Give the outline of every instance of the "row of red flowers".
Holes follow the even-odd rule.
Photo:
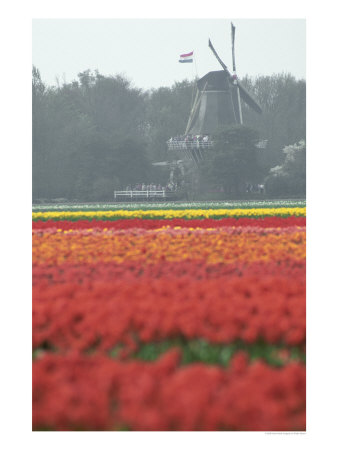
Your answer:
[[[260,279],[264,277],[279,276],[287,284],[291,278],[295,278],[304,284],[306,264],[304,259],[298,260],[290,258],[286,260],[266,262],[256,261],[249,264],[245,262],[226,264],[221,263],[213,264],[207,264],[204,260],[162,261],[158,263],[149,263],[145,265],[143,261],[129,261],[121,263],[111,262],[91,264],[87,263],[74,265],[69,263],[65,263],[58,266],[40,265],[33,265],[33,285],[39,285],[39,289],[44,289],[46,285],[65,284],[70,282],[85,285],[90,289],[91,283],[97,281],[108,283],[115,279],[127,283],[136,278],[140,278],[144,280],[165,278],[170,276],[178,278],[187,277],[198,280],[220,278],[222,283],[233,277],[256,277]]]
[[[297,226],[304,227],[306,224],[306,217],[297,217],[293,216],[287,217],[275,217],[256,218],[233,218],[211,219],[161,219],[157,220],[151,219],[129,219],[112,221],[110,220],[89,220],[67,221],[63,220],[57,221],[50,220],[44,221],[41,220],[32,222],[33,229],[43,229],[54,228],[63,230],[90,229],[95,228],[106,229],[129,229],[133,228],[154,229],[160,228],[166,226],[177,227],[200,228],[214,228],[236,226],[244,227],[251,226],[258,226],[264,228],[292,227]]]
[[[33,343],[36,348],[47,342],[60,349],[78,348],[84,350],[96,345],[102,349],[109,349],[121,342],[130,342],[130,336],[135,334],[140,341],[149,342],[179,335],[188,339],[202,337],[211,342],[229,343],[236,339],[240,339],[246,342],[253,342],[260,338],[268,342],[284,342],[290,345],[299,345],[305,342],[305,289],[304,276],[300,274],[290,279],[274,275],[261,276],[245,274],[239,277],[218,278],[197,280],[195,277],[187,275],[179,277],[172,276],[162,277],[158,279],[150,277],[130,278],[127,284],[125,279],[107,279],[95,278],[78,282],[72,279],[71,274],[67,274],[68,283],[59,284],[37,283],[33,289]]]
[[[202,430],[261,430],[266,431],[305,430],[305,366],[300,363],[290,363],[279,370],[259,361],[249,364],[245,353],[236,354],[229,369],[201,364],[179,365],[179,353],[173,350],[154,363],[146,363],[138,361],[122,363],[103,356],[57,355],[47,355],[33,363],[33,429],[71,430],[114,430],[127,429],[144,431],[161,430],[187,431]]]

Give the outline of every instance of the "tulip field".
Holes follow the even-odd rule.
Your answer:
[[[229,202],[44,205],[33,207],[32,268],[33,284],[33,430],[126,431],[304,431],[306,427],[306,291],[305,274],[306,252],[306,209],[304,201]]]

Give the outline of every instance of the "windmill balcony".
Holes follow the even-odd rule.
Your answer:
[[[212,147],[214,142],[210,141],[196,141],[174,140],[169,140],[168,139],[167,144],[169,150],[185,150],[190,149],[188,150],[197,149],[207,149]]]
[[[209,140],[210,141],[196,141],[174,140],[169,140],[168,139],[167,144],[169,150],[185,150],[202,149],[206,149],[210,148],[214,145],[213,141]],[[255,146],[260,149],[265,149],[267,146],[268,140],[260,140]]]

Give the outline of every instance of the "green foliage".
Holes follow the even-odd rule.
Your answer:
[[[148,158],[144,135],[145,95],[138,89],[132,87],[129,81],[120,76],[112,77],[103,77],[97,72],[85,71],[79,75],[79,82],[74,82],[53,88],[48,88],[42,83],[38,69],[33,68],[33,201],[43,197],[48,199],[63,198],[70,200],[90,201],[111,200],[115,189],[137,181],[147,181],[151,168]]]
[[[174,83],[171,87],[162,87],[145,92],[133,86],[130,81],[121,75],[105,76],[96,71],[87,70],[79,74],[77,80],[53,87],[44,84],[37,68],[33,67],[32,75],[33,175],[33,200],[64,198],[69,200],[90,201],[109,201],[112,187],[118,185],[122,187],[135,182],[153,182],[165,184],[169,175],[168,171],[150,166],[150,162],[168,160],[173,158],[166,146],[166,141],[172,136],[184,134],[196,88],[194,82],[186,80]],[[244,124],[259,131],[261,137],[268,140],[268,147],[255,152],[257,160],[267,175],[270,168],[283,163],[284,155],[281,149],[293,142],[297,142],[305,136],[306,85],[304,80],[298,81],[288,73],[253,79],[246,76],[241,82],[255,95],[263,108],[263,115],[258,115],[243,104]],[[255,169],[248,171],[241,162],[248,161],[254,154],[242,154],[240,149],[236,155],[214,151],[212,164],[207,163],[201,175],[202,184],[207,181],[206,187],[219,184],[221,180],[230,197],[240,190],[244,180],[250,182],[258,177],[260,182],[264,175],[258,176]],[[282,187],[274,191],[288,192]],[[279,179],[279,184],[285,184],[285,180]]]
[[[97,199],[97,198],[105,200],[109,200],[113,197],[114,193],[114,190],[117,190],[119,186],[119,182],[118,177],[115,176],[111,177],[99,178],[94,181],[92,187],[92,196],[93,200]]]
[[[171,87],[162,87],[148,91],[147,104],[147,136],[149,140],[149,153],[152,159],[159,161],[171,157],[167,153],[166,141],[172,136],[184,134],[186,126],[192,105],[192,100],[194,88],[194,83],[187,80],[181,82],[177,82]]]
[[[112,137],[119,136],[126,136],[135,138],[139,138],[143,136],[143,127],[145,111],[145,96],[140,89],[134,88],[128,80],[120,75],[107,77],[100,75],[97,70],[94,75],[89,70],[79,74],[80,83],[76,86],[72,85],[67,85],[63,86],[62,91],[67,97],[72,106],[73,110],[88,116],[97,132],[107,134]]]
[[[128,137],[122,137],[114,142],[114,162],[116,173],[119,174],[120,183],[120,187],[126,186],[128,184],[140,183],[150,181],[149,172],[150,174],[150,163],[146,151],[146,143],[142,140],[138,140]]]
[[[284,364],[283,355],[283,351],[287,350],[288,354],[288,359],[301,361],[305,363],[306,357],[305,351],[297,346],[289,347],[282,343],[270,344],[261,339],[253,343],[245,343],[244,341],[238,340],[228,344],[218,344],[207,341],[201,338],[191,339],[187,339],[182,336],[178,336],[174,338],[146,343],[142,343],[138,341],[137,336],[133,336],[139,347],[130,355],[134,358],[146,361],[155,361],[170,349],[177,348],[181,351],[182,356],[181,360],[182,364],[189,364],[199,362],[206,364],[216,364],[227,367],[233,356],[239,351],[243,351],[247,353],[251,361],[258,359],[262,359],[271,365],[280,366]],[[40,347],[33,350],[33,360],[37,358],[41,358],[48,352],[55,352],[59,351],[48,343]],[[112,349],[107,352],[111,358],[120,359],[123,352],[128,349],[122,344],[118,344]],[[85,351],[88,354],[95,354],[97,347],[95,345]]]
[[[210,159],[203,168],[207,174],[209,180],[213,185],[223,186],[224,193],[239,192],[245,190],[245,183],[248,182],[254,183],[259,175],[259,168],[257,160],[257,150],[256,145],[258,141],[258,133],[251,128],[240,125],[234,125],[218,132],[214,137],[214,147],[210,151]]]
[[[279,196],[288,195],[300,195],[305,196],[306,192],[306,144],[304,140],[302,140],[295,144],[287,146],[282,150],[285,155],[285,159],[282,165],[276,166],[271,169],[270,172],[265,181],[267,194]]]
[[[146,361],[156,361],[159,357],[172,348],[179,348],[182,353],[182,364],[189,364],[199,362],[206,364],[216,364],[227,367],[229,363],[237,351],[245,351],[248,355],[251,361],[258,359],[262,359],[271,365],[280,366],[284,364],[279,352],[286,349],[289,350],[291,359],[303,361],[305,364],[305,353],[298,347],[293,347],[289,348],[282,344],[269,344],[262,340],[249,344],[239,340],[230,344],[219,344],[211,343],[203,339],[197,339],[187,340],[179,337],[159,342],[145,343],[141,344],[138,350],[134,353],[134,357]],[[111,352],[110,355],[115,358],[119,358],[119,353]]]
[[[267,172],[272,167],[283,162],[284,157],[282,150],[285,146],[303,139],[306,134],[306,84],[305,80],[297,80],[290,74],[283,73],[270,76],[260,76],[253,79],[247,76],[241,80],[244,86],[251,92],[252,92],[262,107],[263,111],[262,115],[257,114],[244,104],[242,109],[243,115],[243,120],[245,124],[258,130],[260,135],[264,139],[268,139],[268,145],[266,149],[261,149],[259,153],[260,160]]]

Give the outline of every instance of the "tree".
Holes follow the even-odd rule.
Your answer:
[[[238,193],[243,191],[247,182],[254,183],[259,176],[259,167],[257,161],[257,150],[256,145],[258,141],[258,133],[254,130],[248,127],[240,125],[234,125],[221,131],[214,136],[214,146],[210,151],[210,159],[206,164],[206,170],[209,181],[214,185],[222,186],[225,193]]]
[[[266,189],[267,193],[271,195],[306,195],[306,144],[304,139],[290,146],[286,146],[283,150],[285,157],[284,164],[273,167],[270,172],[265,181]]]
[[[166,142],[170,137],[184,134],[189,115],[192,105],[192,100],[194,87],[194,83],[185,79],[184,81],[175,83],[170,87],[162,87],[148,91],[147,102],[147,135],[150,158],[154,161],[160,161],[164,159],[168,159]]]
[[[211,185],[221,187],[225,193],[233,193],[237,194],[244,191],[246,183],[252,183],[256,182],[260,174],[259,167],[257,160],[257,150],[256,145],[258,141],[258,133],[254,130],[248,127],[241,125],[232,125],[216,133],[214,137],[214,146],[210,150],[210,157],[205,163],[201,170],[204,172],[204,179],[207,179]]]
[[[79,74],[79,83],[75,84],[71,83],[63,86],[62,89],[64,95],[73,109],[74,113],[83,114],[89,117],[96,131],[105,133],[109,135],[113,138],[117,135],[131,136],[135,138],[140,138],[144,137],[145,112],[145,95],[141,89],[132,87],[131,82],[121,75],[111,76],[103,76],[98,71],[92,72],[88,70]]]
[[[109,201],[113,198],[114,190],[117,190],[119,186],[119,179],[115,176],[108,177],[98,178],[93,182],[90,195],[90,199],[94,201]]]
[[[122,137],[113,143],[114,173],[119,177],[121,188],[125,188],[129,184],[133,185],[133,184],[152,181],[148,178],[151,172],[151,166],[146,151],[146,144],[144,140],[138,140],[128,137]]]
[[[284,159],[282,149],[286,146],[303,139],[306,134],[306,84],[305,80],[297,80],[290,74],[281,73],[270,76],[260,76],[256,78],[252,78],[247,76],[242,79],[242,83],[249,91],[253,93],[262,107],[263,111],[262,115],[257,114],[243,103],[243,119],[245,124],[253,128],[258,130],[261,137],[268,140],[268,146],[259,153],[261,162],[267,171],[272,167],[278,164],[281,164]]]
[[[32,74],[32,182],[33,198],[41,197],[45,195],[44,184],[44,168],[46,164],[46,154],[45,150],[46,144],[46,135],[45,131],[46,125],[46,87],[42,81],[39,70],[33,65]]]
[[[150,168],[144,136],[145,112],[145,94],[139,89],[132,87],[129,81],[118,75],[114,77],[105,77],[96,72],[86,71],[79,74],[79,80],[53,88],[48,88],[43,84],[38,70],[33,67],[33,200],[59,198],[76,199],[84,201],[95,200],[106,200],[113,197],[113,188],[132,182],[136,179],[143,182],[148,175]]]

